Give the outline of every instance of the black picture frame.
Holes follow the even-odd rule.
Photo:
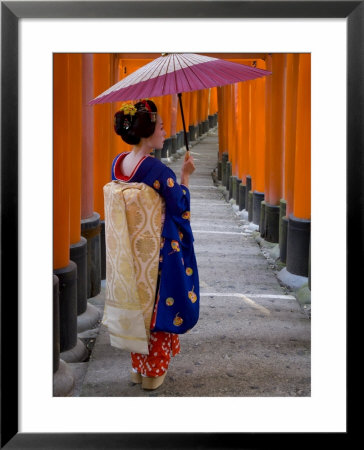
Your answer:
[[[18,20],[25,18],[180,18],[347,18],[347,227],[347,303],[354,300],[359,281],[364,273],[363,257],[357,253],[363,250],[364,184],[363,180],[364,136],[364,1],[323,1],[197,1],[192,2],[124,1],[106,2],[98,1],[60,2],[42,1],[1,1],[1,359],[1,448],[22,449],[91,449],[200,448],[261,448],[277,444],[281,447],[297,442],[298,437],[295,433],[285,435],[284,445],[280,433],[169,433],[106,433],[18,433],[18,326],[17,322],[18,312],[18,133]],[[347,433],[336,433],[335,438],[337,443],[349,437],[349,421]],[[299,437],[301,445],[309,438],[309,433]],[[320,437],[316,433],[315,442]]]

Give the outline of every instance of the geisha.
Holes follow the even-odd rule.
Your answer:
[[[147,354],[131,352],[132,369],[131,376],[132,383],[141,383],[142,389],[156,389],[163,383],[171,358],[180,352],[179,334],[184,333],[193,327],[199,319],[199,278],[193,244],[193,236],[190,223],[190,202],[189,179],[195,168],[192,155],[187,153],[181,169],[181,184],[178,183],[175,173],[160,161],[150,155],[153,149],[162,149],[166,135],[162,120],[154,103],[148,99],[134,104],[126,104],[114,115],[114,130],[127,143],[133,146],[131,152],[124,152],[116,156],[112,164],[112,180],[128,183],[143,183],[154,189],[164,201],[165,207],[161,228],[158,278],[152,315],[150,321],[150,335]]]

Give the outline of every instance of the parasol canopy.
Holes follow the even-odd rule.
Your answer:
[[[112,86],[90,102],[90,105],[102,103],[141,99],[161,96],[210,88],[250,80],[269,75],[271,72],[232,62],[221,59],[195,54],[172,54],[163,55],[142,67]]]
[[[189,151],[182,101],[182,93],[226,85],[258,78],[271,74],[271,72],[241,64],[236,63],[213,57],[196,54],[182,53],[165,54],[142,67],[112,86],[90,102],[90,105],[155,97],[173,94],[178,94],[184,132],[186,150]]]

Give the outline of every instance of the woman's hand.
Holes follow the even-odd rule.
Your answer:
[[[195,168],[193,158],[189,151],[187,153],[186,151],[184,162],[182,168],[181,180],[181,184],[183,184],[188,187],[189,180],[189,176],[194,172]]]

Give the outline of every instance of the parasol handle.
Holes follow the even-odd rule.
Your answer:
[[[183,111],[182,100],[182,93],[178,93],[179,102],[181,113],[182,120],[184,131],[185,144],[187,152],[189,152],[188,141],[187,136],[185,123]]]

